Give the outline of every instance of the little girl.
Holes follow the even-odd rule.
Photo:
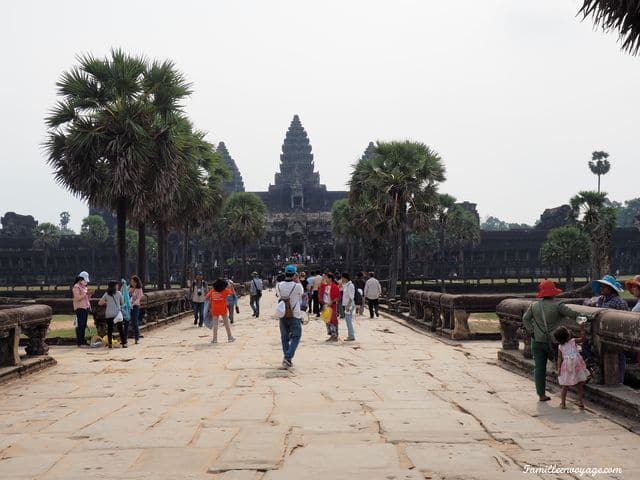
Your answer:
[[[554,336],[559,345],[558,361],[558,377],[559,383],[562,387],[560,408],[566,409],[566,397],[569,386],[576,386],[578,394],[578,407],[584,410],[583,397],[584,392],[583,388],[589,374],[588,370],[584,361],[577,349],[576,343],[581,343],[583,339],[572,338],[571,334],[566,327],[561,326],[554,331]]]

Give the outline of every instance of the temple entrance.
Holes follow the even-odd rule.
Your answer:
[[[290,246],[290,250],[289,255],[306,255],[306,244],[304,236],[301,232],[296,232],[291,235],[289,244]]]

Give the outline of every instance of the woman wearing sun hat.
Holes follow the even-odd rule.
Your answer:
[[[540,401],[547,401],[551,399],[546,394],[546,366],[549,359],[553,359],[556,346],[553,342],[553,332],[558,327],[563,316],[575,319],[579,313],[572,310],[564,303],[554,302],[553,298],[563,291],[550,280],[544,280],[539,284],[537,296],[540,300],[530,305],[523,317],[523,327],[532,338],[531,348],[534,361],[534,375],[536,390]]]
[[[626,281],[625,285],[628,291],[636,298],[640,299],[640,279],[640,275],[637,275],[631,279]],[[640,312],[640,300],[639,300],[633,308],[632,311],[635,312]]]

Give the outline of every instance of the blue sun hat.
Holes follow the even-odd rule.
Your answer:
[[[595,295],[601,295],[601,286],[606,285],[612,288],[618,294],[622,292],[624,288],[620,282],[615,279],[612,275],[606,275],[601,279],[592,281],[591,285],[593,291]]]
[[[297,269],[295,265],[291,264],[289,265],[287,265],[284,270],[285,275],[290,276],[295,275],[293,274],[297,273]]]

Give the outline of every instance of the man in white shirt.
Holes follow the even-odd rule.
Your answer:
[[[342,297],[342,304],[345,314],[345,319],[347,326],[348,336],[344,341],[355,341],[355,335],[353,325],[353,314],[355,310],[355,287],[353,283],[350,279],[350,275],[347,273],[341,273],[341,279],[343,296]]]
[[[302,285],[294,280],[297,270],[294,265],[288,265],[285,269],[285,279],[276,285],[276,291],[279,301],[286,301],[290,304],[291,315],[282,317],[279,323],[282,347],[284,356],[281,368],[286,369],[292,367],[292,360],[294,356],[302,335],[301,320],[301,304],[303,292]]]
[[[364,291],[364,296],[367,302],[371,319],[375,318],[374,317],[374,311],[376,317],[379,317],[379,298],[382,292],[381,286],[379,282],[375,277],[374,272],[369,272],[369,279],[366,281]]]

